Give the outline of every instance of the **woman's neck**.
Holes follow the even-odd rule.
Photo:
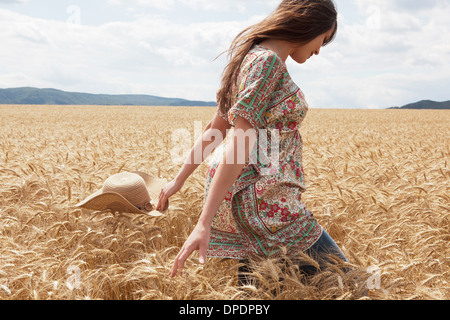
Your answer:
[[[273,39],[268,39],[260,43],[260,45],[268,49],[273,51],[285,62],[292,52],[293,50],[292,44],[286,41]]]

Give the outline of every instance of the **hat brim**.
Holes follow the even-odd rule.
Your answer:
[[[159,217],[164,215],[168,209],[169,205],[169,201],[168,200],[163,211],[152,210],[152,211],[141,210],[133,205],[125,198],[121,195],[116,193],[103,193],[102,190],[99,190],[75,206],[76,207],[99,211],[108,210],[118,212],[122,212],[148,215],[154,217]],[[131,172],[141,176],[144,180],[148,191],[155,207],[159,198],[159,194],[161,190],[167,183],[165,180],[153,177],[147,174],[140,172]]]

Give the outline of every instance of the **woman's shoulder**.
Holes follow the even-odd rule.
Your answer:
[[[260,68],[266,69],[268,68],[278,70],[278,69],[282,70],[285,66],[283,61],[276,52],[259,45],[254,45],[252,49],[248,53],[243,65],[244,69],[255,68],[259,69]]]

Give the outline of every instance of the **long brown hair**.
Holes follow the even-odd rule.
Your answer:
[[[337,31],[337,10],[332,0],[283,0],[276,10],[264,20],[243,30],[233,41],[228,51],[229,62],[223,73],[221,87],[217,93],[217,101],[219,109],[222,113],[226,113],[227,108],[231,107],[232,97],[236,84],[239,71],[245,57],[255,44],[258,44],[268,39],[274,39],[286,41],[299,45],[306,44],[322,34],[327,32],[334,28],[331,39],[326,39],[325,45],[333,40]]]

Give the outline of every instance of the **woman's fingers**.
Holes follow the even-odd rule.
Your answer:
[[[170,275],[171,277],[175,277],[177,274],[179,270],[181,276],[184,268],[184,266],[185,262],[189,256],[190,256],[193,251],[193,250],[186,249],[184,246],[181,251],[178,254],[174,262]]]
[[[179,256],[181,252],[180,250],[180,252],[177,256],[171,269],[170,275],[172,278],[176,276],[178,271],[178,262]]]
[[[156,210],[163,211],[166,206],[167,201],[170,197],[171,195],[168,190],[167,192],[165,189],[168,187],[164,187],[161,191],[159,197],[158,203],[156,207]]]
[[[203,265],[204,263],[205,265],[207,251],[207,247],[203,246],[201,246],[199,250],[199,263]]]
[[[178,192],[184,184],[174,181],[172,181],[163,187],[159,195],[158,204],[155,209],[158,210],[163,211],[166,206],[167,202],[171,196]]]
[[[165,206],[165,202],[166,204],[167,198],[166,199],[165,194],[163,190],[161,190],[161,194],[160,192],[158,203],[156,207],[156,210],[162,210]]]
[[[177,273],[178,267],[178,259],[180,255],[183,250],[183,248],[182,248],[176,257],[174,261],[173,265],[171,269],[170,274],[171,277],[175,277]]]
[[[185,244],[176,257],[170,274],[171,277],[175,277],[177,274],[179,270],[181,276],[184,268],[185,262],[191,255],[195,250],[198,250],[198,246],[197,248],[192,244]],[[206,259],[206,248],[199,250],[200,254],[199,259],[200,264],[204,264]]]
[[[206,260],[206,256],[207,250],[209,244],[210,236],[210,231],[205,229],[202,225],[197,225],[196,227],[184,244],[182,248],[176,257],[173,266],[171,270],[170,275],[172,277],[176,276],[178,271],[182,274],[185,262],[190,256],[194,251],[199,250],[199,260],[200,264],[204,264]]]

